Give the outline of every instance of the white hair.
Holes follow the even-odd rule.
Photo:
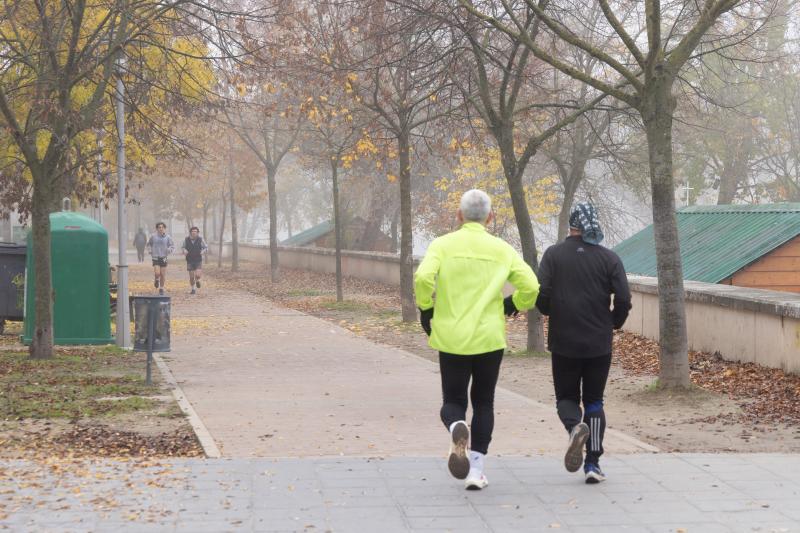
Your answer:
[[[465,221],[477,222],[484,223],[491,212],[491,199],[484,191],[477,189],[471,189],[464,193],[460,202],[460,210]]]

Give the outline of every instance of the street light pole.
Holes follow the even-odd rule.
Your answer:
[[[103,139],[98,134],[98,142],[99,152],[97,158],[98,193],[99,194],[98,203],[98,223],[103,226],[104,193],[104,187],[102,175],[102,160],[103,156],[102,152],[103,146]]]
[[[125,155],[124,88],[122,77],[122,57],[117,64],[116,89],[115,93],[116,115],[116,123],[118,136],[117,153],[118,181],[118,253],[116,323],[116,345],[126,349],[131,348],[131,341],[129,317],[128,294],[127,234],[126,213]]]

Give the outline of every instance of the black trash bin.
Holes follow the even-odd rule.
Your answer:
[[[165,352],[170,351],[170,296],[133,296],[132,302],[134,325],[134,351],[147,351],[146,370],[146,385],[152,385],[152,367],[153,352]]]
[[[24,291],[25,279],[26,245],[6,243],[0,243],[0,334],[4,331],[5,321],[22,321],[24,317]]]
[[[170,351],[170,296],[140,296],[132,297],[133,302],[134,340],[134,351],[140,351],[165,352]]]

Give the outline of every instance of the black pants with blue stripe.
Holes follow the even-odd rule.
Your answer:
[[[583,358],[569,357],[552,353],[552,368],[558,414],[568,433],[582,420],[589,426],[590,434],[586,444],[587,449],[585,462],[597,464],[603,452],[602,444],[606,425],[606,421],[603,405],[603,397],[611,362],[611,354],[599,357]],[[583,413],[580,406],[582,400]]]

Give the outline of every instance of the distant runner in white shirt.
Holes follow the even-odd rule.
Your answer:
[[[147,248],[152,258],[152,264],[154,268],[154,286],[159,289],[159,294],[164,295],[167,264],[167,256],[174,251],[174,244],[171,236],[166,234],[166,225],[162,222],[156,223],[156,233],[152,234],[147,243]]]

